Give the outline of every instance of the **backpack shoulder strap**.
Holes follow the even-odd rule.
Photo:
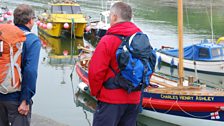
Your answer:
[[[124,40],[130,37],[131,36],[125,36],[117,34],[109,34],[117,37],[119,38],[119,39],[123,41]]]

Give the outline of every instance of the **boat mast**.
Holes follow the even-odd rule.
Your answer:
[[[184,75],[183,68],[183,2],[182,0],[178,0],[178,38],[179,54],[179,63],[178,68],[179,66],[178,70],[179,80],[178,86],[181,87],[183,86]]]

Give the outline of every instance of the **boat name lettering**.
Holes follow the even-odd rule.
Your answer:
[[[178,96],[172,95],[167,95],[161,94],[161,98],[166,99],[178,100]]]
[[[214,101],[214,97],[208,96],[196,96],[196,99],[194,100],[201,101]]]
[[[194,100],[194,97],[192,96],[179,96],[179,99],[182,100]]]
[[[185,96],[171,95],[162,94],[159,96],[163,99],[178,100],[182,100],[189,101],[193,100],[198,101],[214,101],[214,97],[208,96]]]

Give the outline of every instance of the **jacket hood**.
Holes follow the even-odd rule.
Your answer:
[[[130,22],[120,22],[122,23],[118,23],[114,25],[109,28],[106,34],[116,34],[124,36],[130,36],[135,33],[137,32],[141,32],[141,31],[134,23]]]

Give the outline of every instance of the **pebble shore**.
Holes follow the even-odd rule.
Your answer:
[[[32,126],[67,126],[69,125],[62,124],[54,120],[50,119],[46,117],[35,114],[32,114],[31,125]]]

